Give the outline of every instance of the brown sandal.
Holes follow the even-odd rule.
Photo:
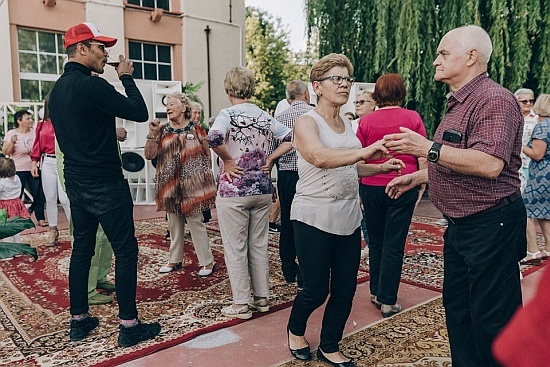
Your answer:
[[[50,224],[45,220],[39,220],[38,223],[39,226],[44,227],[48,226]]]

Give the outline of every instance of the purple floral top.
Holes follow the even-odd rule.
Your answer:
[[[273,193],[273,187],[270,177],[262,172],[261,167],[265,164],[267,152],[269,148],[269,137],[271,133],[275,139],[282,141],[291,141],[292,134],[289,128],[273,118],[268,113],[251,103],[243,103],[221,110],[208,134],[208,144],[213,148],[226,144],[228,150],[233,159],[239,167],[243,168],[243,173],[240,179],[234,179],[230,183],[224,175],[219,175],[218,194],[223,197],[238,197],[268,194]],[[220,161],[220,173],[223,172],[223,161]]]

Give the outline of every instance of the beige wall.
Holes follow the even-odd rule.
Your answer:
[[[165,13],[159,22],[153,22],[149,20],[150,13],[142,10],[132,9],[125,10],[125,17],[124,21],[125,27],[125,35],[127,40],[135,40],[154,43],[173,45],[172,67],[173,71],[173,80],[181,81],[183,79],[182,60],[182,32],[180,31],[182,27],[182,19],[181,15],[173,13]]]
[[[223,79],[227,70],[234,66],[244,64],[244,0],[232,0],[231,23],[229,11],[229,0],[172,0],[172,11],[164,13],[160,22],[151,22],[150,11],[125,5],[125,0],[57,0],[56,7],[47,7],[39,0],[5,0],[0,8],[0,45],[5,50],[10,50],[11,58],[0,58],[0,74],[8,76],[0,78],[0,102],[20,101],[18,62],[17,27],[24,26],[32,29],[64,32],[73,25],[86,21],[94,23],[102,33],[118,38],[119,42],[111,49],[111,58],[117,58],[119,54],[127,55],[127,40],[173,45],[173,79],[194,84],[205,81],[198,95],[205,104],[205,110],[208,114],[208,80],[206,54],[206,25],[210,28],[211,97],[213,114],[217,114],[220,109],[229,105],[223,89]],[[110,67],[106,67],[105,78],[110,81],[117,81],[116,72]]]
[[[183,83],[190,82],[194,84],[204,81],[204,84],[199,93],[201,99],[205,106],[205,114],[208,119],[211,113],[215,117],[221,109],[230,105],[223,87],[223,80],[227,71],[232,67],[245,64],[244,41],[244,0],[232,0],[231,23],[229,12],[229,0],[189,0],[181,2],[184,13],[183,18],[183,32],[184,38],[183,57],[185,61]],[[208,90],[207,55],[206,36],[205,27],[210,27],[209,38],[210,66],[211,104],[209,106]]]
[[[13,101],[13,90],[11,87],[13,84],[13,66],[12,68],[13,50],[0,59],[0,101]],[[9,15],[8,8],[8,4],[5,0],[0,7],[0,35],[9,35],[10,33]],[[11,37],[7,36],[0,36],[0,49],[6,51],[12,50],[12,45]],[[10,55],[12,57],[6,57]]]

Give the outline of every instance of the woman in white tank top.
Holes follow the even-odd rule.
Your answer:
[[[302,360],[312,359],[305,333],[307,321],[312,312],[324,303],[330,291],[330,297],[324,313],[319,348],[317,352],[318,358],[334,365],[345,366],[356,366],[351,360],[339,351],[338,343],[342,337],[343,329],[350,312],[356,287],[361,248],[360,237],[361,214],[358,196],[358,176],[366,176],[401,169],[403,162],[393,158],[380,165],[365,165],[364,160],[386,155],[387,151],[381,140],[368,147],[362,148],[352,129],[350,121],[340,115],[340,107],[348,101],[352,81],[353,66],[345,55],[331,54],[324,57],[313,66],[309,78],[318,97],[318,107],[297,119],[294,128],[293,146],[297,149],[299,178],[291,211],[294,228],[296,250],[305,286],[295,298],[287,329],[290,352],[296,358]]]

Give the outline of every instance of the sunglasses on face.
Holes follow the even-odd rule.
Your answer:
[[[93,45],[97,45],[99,50],[104,53],[106,52],[106,48],[104,44],[95,42],[91,42],[88,44]]]
[[[526,104],[528,103],[533,104],[535,101],[535,99],[529,99],[527,100],[519,100],[518,102],[522,104]]]
[[[361,106],[365,103],[372,103],[375,101],[371,100],[357,100],[359,101],[355,101],[352,103],[356,106]]]

